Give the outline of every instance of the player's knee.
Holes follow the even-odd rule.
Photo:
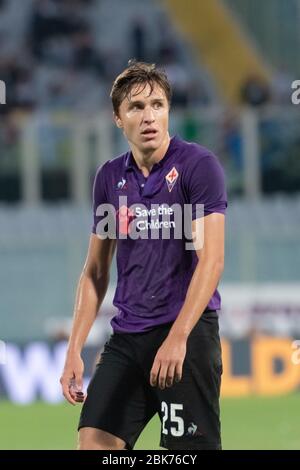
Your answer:
[[[77,450],[103,450],[98,444],[88,440],[80,440],[78,441]]]
[[[78,443],[77,450],[125,450],[125,442],[121,439],[107,432],[98,429],[90,428],[83,428],[79,430],[78,439]]]

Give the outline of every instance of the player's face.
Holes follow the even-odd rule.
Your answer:
[[[169,113],[169,105],[164,91],[159,85],[155,84],[152,93],[149,83],[145,86],[137,86],[133,88],[130,95],[124,99],[119,108],[119,115],[114,117],[118,127],[122,128],[125,136],[129,143],[143,153],[152,152],[159,148],[168,135]]]

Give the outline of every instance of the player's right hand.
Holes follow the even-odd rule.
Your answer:
[[[69,357],[67,357],[63,372],[61,377],[60,382],[62,386],[62,391],[64,396],[68,402],[74,405],[77,403],[82,403],[85,398],[84,394],[82,391],[83,381],[83,377],[84,365],[80,354]]]

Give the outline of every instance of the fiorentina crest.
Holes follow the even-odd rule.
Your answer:
[[[175,167],[173,167],[168,174],[167,174],[165,178],[166,180],[169,192],[171,192],[178,178],[179,174]]]

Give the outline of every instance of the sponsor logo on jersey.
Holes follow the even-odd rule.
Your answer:
[[[130,223],[133,219],[134,217],[134,213],[131,209],[124,205],[123,206],[122,205],[117,213],[118,217],[119,230],[119,234],[126,235],[130,233]]]

